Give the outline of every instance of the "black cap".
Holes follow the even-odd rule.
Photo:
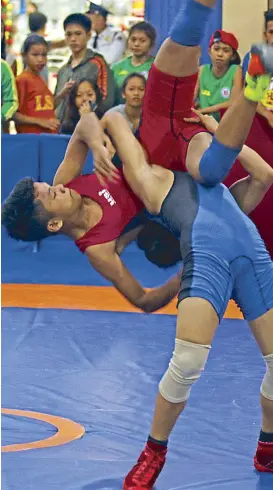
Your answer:
[[[107,17],[108,14],[111,14],[111,12],[107,10],[107,9],[100,5],[95,4],[94,2],[90,2],[89,5],[88,9],[86,13],[90,14],[94,14],[101,15],[104,17]]]

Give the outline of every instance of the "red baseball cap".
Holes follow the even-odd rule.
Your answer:
[[[235,52],[237,52],[239,45],[237,38],[231,33],[221,30],[216,30],[212,36],[211,36],[209,44],[209,49],[214,43],[218,42],[222,42],[232,47]]]

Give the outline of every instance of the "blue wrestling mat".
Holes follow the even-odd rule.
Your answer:
[[[172,351],[175,328],[175,316],[123,313],[5,308],[2,312],[2,407],[23,411],[20,416],[6,414],[2,416],[2,446],[42,441],[56,435],[57,429],[40,419],[25,417],[27,410],[69,419],[85,429],[85,435],[66,444],[16,452],[7,452],[2,455],[2,490],[121,490],[123,479],[137,459],[149,432],[158,383],[167,366]],[[252,461],[260,428],[259,389],[264,370],[263,362],[245,322],[240,320],[224,320],[218,330],[205,373],[193,389],[189,404],[177,425],[170,440],[167,462],[155,488],[161,490],[273,490],[273,475],[259,474],[253,468]]]

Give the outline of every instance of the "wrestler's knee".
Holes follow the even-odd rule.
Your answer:
[[[261,394],[266,398],[273,401],[273,354],[268,354],[270,355],[263,356],[266,364],[266,373],[263,380],[261,387]]]
[[[176,339],[174,352],[168,368],[159,385],[160,394],[168,401],[172,403],[180,403],[185,401],[189,398],[192,385],[198,380],[206,364],[210,349],[210,345],[202,345]]]

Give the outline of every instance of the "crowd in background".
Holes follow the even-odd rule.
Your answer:
[[[21,73],[17,69],[16,60],[7,50],[5,44],[5,29],[2,21],[2,64],[1,83],[2,89],[1,110],[2,128],[5,132],[9,132],[9,121],[14,120],[17,133],[58,133],[71,134],[82,115],[93,110],[100,119],[108,110],[121,112],[127,119],[133,131],[136,131],[140,122],[142,103],[149,71],[154,59],[152,54],[156,39],[156,30],[149,22],[141,21],[132,26],[126,37],[122,31],[107,25],[108,10],[91,2],[89,10],[85,14],[75,13],[68,15],[63,23],[64,36],[61,40],[46,41],[46,33],[47,17],[39,11],[34,3],[30,2],[28,13],[29,34],[23,43],[21,51],[23,63]],[[198,81],[196,88],[194,104],[202,113],[211,114],[218,120],[242,89],[250,53],[246,54],[241,67],[238,41],[235,34],[219,30],[212,34],[208,48],[210,63],[200,67]],[[58,71],[54,93],[50,90],[47,63],[48,52],[65,46],[69,47],[70,55],[67,61]],[[268,126],[269,133],[273,140],[273,81],[264,99],[258,108],[259,115],[264,118]],[[265,11],[264,40],[273,45],[273,9]]]
[[[21,46],[22,68],[18,69],[19,64],[5,45],[5,29],[2,21],[1,119],[3,132],[9,132],[11,120],[12,132],[23,133],[50,133],[71,135],[81,117],[88,112],[94,111],[100,120],[107,111],[118,111],[125,116],[133,132],[137,131],[141,120],[142,106],[149,71],[154,60],[153,56],[157,33],[154,27],[146,21],[138,21],[126,33],[107,24],[108,10],[91,2],[89,10],[85,14],[73,13],[67,16],[63,23],[63,39],[46,40],[47,17],[37,9],[34,3],[28,2],[28,21],[29,33]],[[212,34],[208,47],[209,63],[200,66],[193,104],[202,114],[211,114],[218,122],[233,101],[242,91],[250,54],[246,53],[242,61],[239,54],[239,44],[235,34],[219,30]],[[181,259],[179,242],[163,227],[155,222],[149,222],[138,236],[138,246],[143,249],[147,259],[163,268],[174,264]],[[264,98],[259,105],[247,143],[252,148],[273,167],[273,79]],[[272,198],[272,193],[271,198],[259,206],[252,217],[258,228],[273,258],[272,228],[269,221]],[[49,75],[48,53],[63,48],[69,51],[66,60],[57,71],[53,88]],[[273,8],[264,13],[264,28],[261,37],[266,43],[273,45]],[[229,186],[245,175],[238,160],[224,183]]]

